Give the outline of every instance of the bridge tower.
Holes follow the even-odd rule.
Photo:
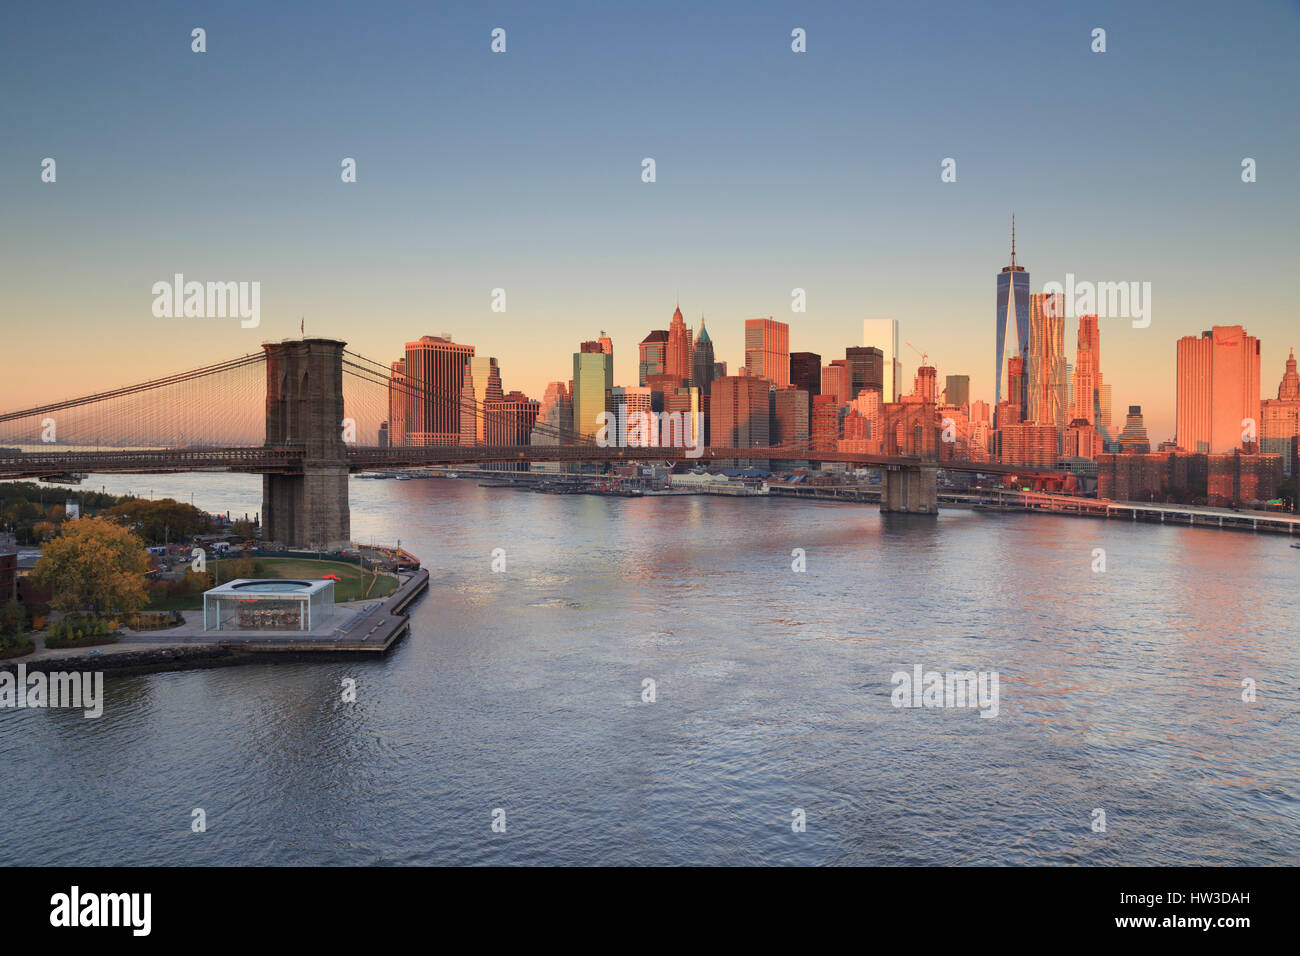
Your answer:
[[[346,547],[350,539],[350,516],[348,500],[348,457],[343,435],[342,355],[346,342],[315,338],[263,344],[266,355],[266,400],[265,445],[300,445],[304,450],[301,474],[267,474],[263,476],[263,542],[277,542],[290,548],[323,549]]]
[[[886,468],[883,472],[880,508],[882,512],[897,512],[917,514],[937,514],[937,465],[924,463],[918,466],[910,466],[894,469]]]
[[[927,402],[886,404],[882,418],[885,455],[917,457],[919,464],[884,468],[882,476],[880,511],[937,515],[937,466],[939,429],[935,422],[935,404]]]

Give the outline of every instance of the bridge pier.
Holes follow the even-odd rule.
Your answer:
[[[886,468],[883,472],[880,508],[882,512],[896,512],[918,514],[938,514],[937,491],[937,465],[922,465],[912,467],[893,469]]]
[[[266,474],[263,478],[263,543],[274,542],[293,548],[329,550],[348,546],[350,539],[350,514],[348,500],[348,458],[343,436],[342,355],[345,342],[325,339],[303,339],[264,344],[267,372],[265,445],[296,445],[304,448],[301,474]]]

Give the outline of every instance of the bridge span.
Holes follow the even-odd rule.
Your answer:
[[[818,448],[809,444],[751,447],[601,447],[582,435],[556,435],[551,445],[426,445],[368,446],[345,441],[343,382],[345,364],[358,378],[376,375],[368,368],[345,358],[345,342],[307,338],[263,344],[264,356],[242,358],[130,388],[0,416],[0,423],[174,385],[180,381],[265,362],[265,439],[263,444],[78,451],[48,450],[29,452],[0,449],[0,479],[38,478],[81,473],[123,473],[142,474],[220,471],[263,475],[263,539],[294,547],[329,548],[347,544],[351,535],[347,482],[348,474],[371,469],[490,463],[546,462],[579,463],[619,462],[828,461],[883,470],[881,510],[937,514],[937,470],[1060,477],[1061,472],[971,461],[940,461],[934,453],[919,456],[877,455]],[[933,441],[922,441],[921,448],[935,449]]]

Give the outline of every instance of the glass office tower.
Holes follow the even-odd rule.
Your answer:
[[[996,278],[997,292],[995,394],[994,409],[1011,391],[1007,381],[1008,359],[1015,356],[1026,356],[1029,343],[1029,295],[1030,277],[1024,268],[1016,264],[1013,216],[1011,264],[1003,268]]]

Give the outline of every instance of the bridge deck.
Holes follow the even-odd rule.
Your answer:
[[[929,466],[955,471],[1032,476],[1063,476],[1071,473],[1042,467],[1018,466],[987,462],[949,461],[786,446],[741,448],[717,447],[695,450],[678,447],[600,447],[588,445],[541,445],[533,446],[457,446],[349,447],[346,460],[350,471],[412,467],[529,462],[589,463],[608,462],[695,462],[706,464],[727,461],[801,461],[834,462],[869,468],[905,470]],[[300,446],[275,445],[267,446],[35,452],[0,454],[0,479],[34,478],[85,473],[118,473],[141,474],[218,471],[270,474],[294,474],[301,471],[304,452]]]

